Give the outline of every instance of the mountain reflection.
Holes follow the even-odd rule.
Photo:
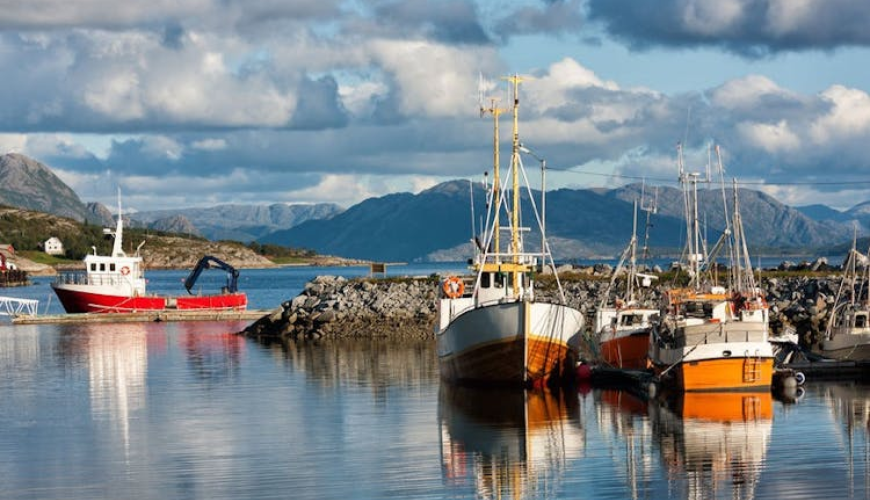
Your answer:
[[[671,497],[691,500],[711,498],[753,499],[764,464],[773,425],[773,406],[770,392],[747,393],[743,392],[707,392],[682,394],[666,401],[650,401],[649,414],[655,440],[661,455],[663,468],[667,475]]]
[[[465,487],[473,489],[477,498],[555,498],[570,460],[582,456],[585,450],[585,437],[577,411],[577,395],[502,389],[478,389],[454,386],[442,383],[439,396],[442,471],[445,484],[454,488]]]

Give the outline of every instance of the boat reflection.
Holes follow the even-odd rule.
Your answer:
[[[841,422],[843,435],[839,444],[846,450],[846,470],[849,480],[849,484],[856,484],[855,479],[863,476],[864,485],[870,485],[870,453],[867,442],[870,435],[870,393],[870,385],[865,383],[849,382],[842,381],[825,385],[823,392],[823,399],[827,402],[835,421]]]
[[[757,392],[720,392],[684,393],[667,400],[652,400],[649,405],[649,414],[656,443],[661,453],[662,465],[666,472],[672,497],[691,499],[718,498],[725,496],[735,499],[753,499],[769,444],[773,422],[773,403],[770,391]]]
[[[148,325],[137,323],[122,323],[124,324],[64,325],[61,332],[61,350],[67,361],[77,368],[82,366],[87,368],[91,412],[93,420],[107,422],[120,436],[125,454],[129,453],[132,415],[146,407],[146,382],[148,367]]]
[[[221,382],[235,378],[238,374],[245,345],[245,338],[229,331],[219,333],[202,326],[195,323],[179,323],[180,334],[178,340],[179,344],[184,350],[189,367],[195,376],[203,382]]]
[[[594,391],[596,414],[599,430],[609,449],[609,453],[613,458],[615,467],[622,469],[626,481],[627,493],[632,500],[648,497],[648,485],[655,475],[656,469],[650,458],[654,455],[652,432],[648,415],[648,402],[627,391],[613,390]]]
[[[467,487],[473,489],[477,498],[555,498],[563,475],[568,467],[567,461],[584,455],[585,434],[579,419],[577,398],[557,393],[489,388],[483,389],[455,386],[445,383],[441,385],[439,406],[441,433],[441,452],[443,479],[446,485],[457,488]]]

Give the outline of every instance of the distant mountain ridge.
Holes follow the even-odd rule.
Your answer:
[[[130,225],[203,236],[212,240],[256,241],[310,249],[322,254],[360,259],[390,261],[462,260],[471,255],[472,219],[478,233],[486,210],[484,188],[479,182],[471,185],[465,179],[445,182],[417,194],[397,193],[366,200],[346,210],[334,204],[294,205],[248,205],[228,204],[212,207],[130,213]],[[635,184],[613,189],[558,189],[547,193],[547,233],[555,255],[562,260],[618,255],[630,238],[633,202],[640,197],[642,186]],[[765,249],[808,250],[851,242],[854,220],[870,226],[870,201],[841,212],[822,205],[792,208],[763,193],[740,188],[739,197],[750,247]],[[21,154],[0,155],[0,203],[69,217],[101,225],[113,225],[111,212],[100,203],[86,204],[46,166]],[[658,205],[649,234],[649,246],[660,252],[680,251],[685,237],[681,191],[672,187],[658,187]],[[699,204],[708,241],[715,242],[725,225],[720,188],[700,189]],[[526,191],[522,219],[528,227],[535,218]],[[534,231],[523,234],[528,249],[537,250],[541,236]],[[639,234],[643,242],[645,213],[639,213]],[[541,193],[532,191],[532,196],[538,201]],[[469,202],[474,199],[474,217]],[[732,203],[729,189],[726,198]]]
[[[45,165],[24,155],[13,153],[0,155],[0,204],[48,213],[71,218],[81,222],[87,220],[94,222],[91,213],[75,192],[70,188]]]
[[[290,228],[308,220],[317,219],[329,219],[344,210],[336,204],[323,203],[321,204],[292,204],[250,205],[226,204],[205,208],[192,208],[135,212],[131,217],[149,227],[161,220],[176,216],[184,217],[198,233],[211,240],[232,240],[246,242],[254,241],[273,232]]]
[[[475,199],[474,212],[483,218],[485,194],[482,186],[476,183],[470,193],[468,181],[448,181],[417,194],[398,193],[366,200],[327,220],[313,221],[263,237],[261,242],[309,248],[318,252],[354,258],[392,261],[461,260],[471,255],[470,241],[472,237],[470,199]],[[641,184],[634,184],[611,190],[591,189],[560,189],[548,193],[546,201],[547,234],[557,258],[566,259],[614,256],[624,248],[631,236],[633,201],[640,198]],[[760,192],[740,188],[738,195],[749,244],[755,248],[808,249],[848,240],[851,233],[845,226],[820,223]],[[652,218],[649,246],[678,253],[685,239],[681,190],[670,187],[659,187],[658,211]],[[725,226],[722,204],[722,192],[718,189],[702,189],[699,193],[699,206],[709,240],[714,243]],[[529,249],[539,248],[540,235],[533,231],[523,235]],[[527,194],[523,192],[523,221],[534,221]],[[645,218],[638,232],[643,237]],[[540,192],[533,192],[532,196],[539,201]],[[731,206],[731,194],[727,194]]]

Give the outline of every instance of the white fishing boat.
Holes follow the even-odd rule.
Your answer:
[[[650,330],[660,314],[659,308],[645,300],[641,295],[641,290],[650,286],[657,276],[639,273],[637,263],[637,206],[635,202],[632,237],[629,244],[624,251],[595,315],[593,331],[597,334],[601,358],[606,363],[614,367],[632,369],[643,369],[647,367]],[[617,279],[624,274],[626,278],[624,294],[613,302],[609,302],[610,290],[615,287]]]
[[[832,308],[825,334],[820,346],[822,355],[831,358],[849,360],[863,360],[870,359],[870,299],[867,286],[870,279],[870,265],[865,264],[859,273],[858,259],[863,257],[857,251],[857,234],[853,241],[853,246],[844,265],[844,274]]]
[[[772,383],[774,360],[773,349],[768,339],[768,306],[761,291],[755,283],[739,209],[736,182],[734,189],[734,207],[733,221],[728,221],[726,208],[726,228],[714,248],[708,253],[701,237],[698,211],[697,190],[700,174],[684,172],[681,151],[679,156],[680,180],[683,186],[687,231],[686,255],[690,278],[688,286],[669,290],[661,321],[653,330],[650,337],[649,356],[654,369],[664,382],[671,382],[678,388],[684,391],[769,388]],[[726,286],[720,285],[714,273],[716,257],[722,248],[729,248],[731,266]],[[723,172],[720,158],[718,171]]]
[[[488,192],[488,210],[483,238],[477,248],[478,253],[473,261],[474,275],[465,279],[455,276],[447,278],[442,284],[438,301],[437,346],[440,373],[444,379],[455,382],[521,384],[553,382],[573,375],[584,319],[580,311],[567,305],[546,238],[544,218],[538,211],[530,188],[526,182],[526,189],[541,236],[541,249],[539,253],[525,252],[523,236],[530,229],[520,227],[521,177],[527,181],[520,157],[521,147],[518,130],[519,89],[520,77],[509,77],[513,92],[513,134],[509,181],[502,185],[499,170],[499,141],[498,116],[504,111],[494,106],[480,110],[492,113],[494,120],[494,161],[493,182]],[[558,303],[545,301],[536,296],[533,279],[539,260],[553,270],[558,294]],[[503,251],[500,233],[506,229],[511,238]],[[541,197],[543,206],[545,189],[542,184]]]

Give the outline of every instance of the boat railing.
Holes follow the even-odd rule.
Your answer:
[[[724,323],[714,322],[708,323],[700,327],[691,328],[691,331],[683,331],[682,334],[676,336],[675,341],[678,347],[715,342],[733,343],[756,342],[764,342],[768,340],[765,334],[765,327],[759,324],[755,329],[752,324],[743,324],[740,322],[732,322]]]
[[[63,272],[58,274],[55,281],[57,284],[72,285],[86,285],[109,286],[114,286],[124,284],[129,285],[131,281],[128,277],[120,277],[115,274],[88,273],[80,271],[74,271],[72,272]]]

